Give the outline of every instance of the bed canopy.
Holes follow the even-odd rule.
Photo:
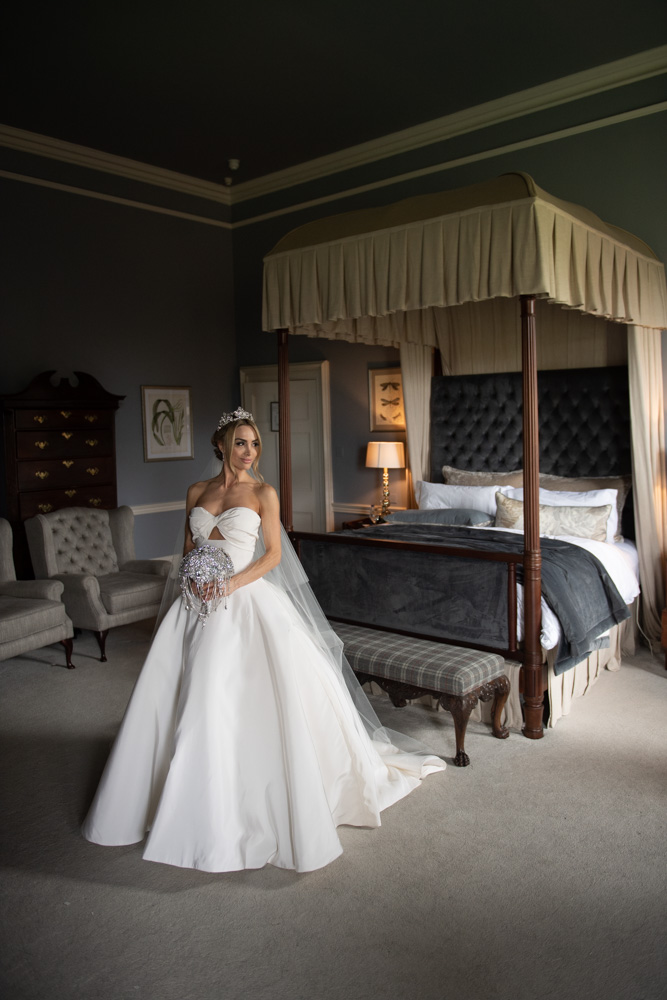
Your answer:
[[[285,329],[294,334],[398,346],[405,341],[437,347],[435,309],[500,297],[535,295],[558,304],[628,324],[659,329],[667,328],[667,298],[663,265],[640,239],[600,221],[592,212],[548,195],[526,174],[514,173],[461,189],[411,198],[385,207],[350,212],[309,223],[287,234],[264,259],[263,328],[268,331]]]
[[[520,298],[524,400],[524,452],[526,581],[536,580],[535,603],[526,598],[526,635],[531,614],[539,615],[538,473],[536,379],[536,299],[627,325],[632,422],[635,505],[646,626],[656,635],[663,600],[662,567],[667,539],[664,426],[660,330],[667,328],[667,291],[663,264],[642,240],[602,221],[589,210],[551,196],[524,173],[511,173],[467,188],[415,197],[387,206],[350,212],[309,223],[287,234],[264,259],[263,329],[278,332],[281,400],[281,429],[289,427],[287,334],[294,334],[399,347],[404,378],[408,444],[412,473],[427,479],[425,455],[431,352],[442,344],[442,330],[459,305]],[[291,522],[289,434],[281,434],[281,500],[285,523]]]

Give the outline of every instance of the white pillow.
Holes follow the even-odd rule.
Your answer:
[[[539,504],[546,506],[582,506],[591,507],[613,505],[607,523],[606,542],[614,543],[618,529],[617,490],[613,489],[596,490],[583,492],[553,491],[540,488],[539,493]],[[502,487],[500,492],[511,499],[524,500],[524,488]]]
[[[496,512],[496,503],[495,494],[501,488],[497,485],[480,487],[439,484],[418,481],[415,490],[419,509],[436,509],[440,508],[457,509],[463,508],[483,511],[494,517]]]

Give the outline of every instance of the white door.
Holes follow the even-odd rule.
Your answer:
[[[313,364],[290,365],[290,403],[292,466],[293,522],[295,530],[314,531],[325,531],[333,528],[330,417],[328,387],[328,362]],[[278,431],[271,429],[271,404],[278,401],[277,366],[262,366],[257,368],[249,367],[241,369],[242,405],[254,415],[261,435],[263,448],[260,467],[263,477],[279,491],[279,474]]]

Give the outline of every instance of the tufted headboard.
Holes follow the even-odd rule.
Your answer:
[[[626,366],[542,371],[538,373],[540,472],[569,477],[631,475],[631,445],[628,376]],[[522,374],[517,372],[463,376],[437,376],[432,381],[431,408],[431,480],[441,482],[443,464],[474,471],[511,471],[522,467]]]

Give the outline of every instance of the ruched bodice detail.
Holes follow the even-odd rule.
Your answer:
[[[251,508],[244,506],[231,507],[217,516],[201,506],[196,506],[191,509],[189,522],[191,533],[196,546],[211,544],[224,548],[230,556],[237,572],[244,568],[253,559],[261,521],[260,515]],[[217,527],[223,539],[210,539],[211,532]]]

